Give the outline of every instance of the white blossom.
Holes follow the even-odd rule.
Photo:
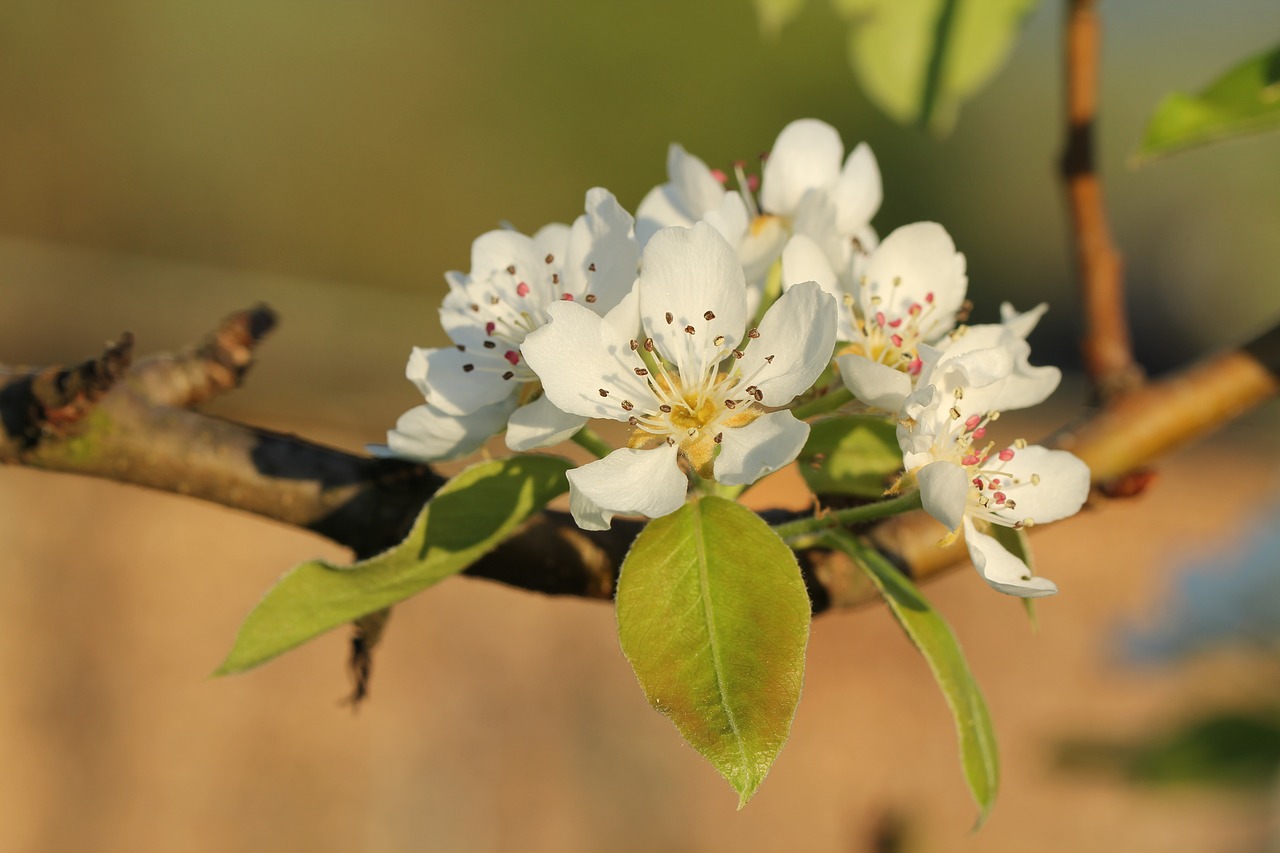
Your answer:
[[[706,221],[713,225],[739,253],[751,294],[749,301],[757,302],[766,277],[792,234],[805,235],[824,253],[833,269],[848,270],[855,252],[875,247],[878,238],[870,223],[882,200],[881,178],[874,155],[865,143],[860,144],[843,160],[844,145],[836,129],[817,119],[805,119],[792,122],[781,131],[764,164],[760,181],[746,175],[741,163],[735,167],[739,191],[725,190],[726,174],[710,170],[704,162],[675,143],[670,147],[667,161],[668,181],[648,193],[637,210],[636,233],[642,245],[661,227]]]
[[[1051,595],[1058,590],[1051,580],[1034,576],[1030,568],[986,532],[991,524],[1021,529],[1067,517],[1078,511],[1088,495],[1090,474],[1086,464],[1070,453],[1027,444],[1021,439],[1003,447],[986,438],[988,429],[1002,411],[1041,403],[1057,386],[1060,376],[1056,369],[1029,366],[1025,338],[1045,307],[1018,316],[1006,308],[1004,324],[973,327],[953,338],[946,349],[921,346],[922,367],[919,387],[909,396],[901,411],[898,432],[906,472],[918,482],[923,508],[952,532],[963,529],[972,562],[988,583],[1001,592],[1024,597]]]
[[[393,454],[429,461],[452,458],[472,452],[505,426],[510,449],[525,450],[562,441],[581,428],[584,418],[561,411],[544,398],[537,375],[524,361],[519,350],[526,336],[547,322],[550,305],[571,301],[600,316],[616,307],[628,293],[636,277],[639,255],[631,217],[608,191],[597,187],[586,194],[586,212],[570,226],[549,225],[530,237],[508,229],[488,232],[472,242],[470,274],[452,272],[445,275],[450,289],[440,309],[441,322],[454,347],[413,349],[405,372],[426,398],[426,404],[406,413],[388,435],[388,447]]]
[[[521,352],[541,378],[546,397],[559,408],[579,416],[612,419],[628,423],[633,428],[626,447],[570,472],[571,508],[578,524],[587,529],[605,529],[616,512],[659,517],[675,511],[684,501],[688,483],[680,460],[699,476],[730,485],[746,485],[794,460],[808,436],[809,426],[781,408],[809,388],[828,362],[835,338],[835,301],[813,282],[794,286],[769,309],[757,328],[749,329],[744,271],[730,244],[711,226],[701,222],[690,228],[674,227],[658,231],[645,247],[635,297],[604,320],[575,302],[549,306],[551,322],[526,338]],[[636,311],[629,332],[621,314],[633,303]]]

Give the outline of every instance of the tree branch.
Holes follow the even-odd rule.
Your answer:
[[[1071,218],[1071,231],[1085,320],[1082,350],[1085,367],[1100,400],[1107,403],[1141,384],[1144,373],[1133,356],[1124,289],[1123,261],[1111,238],[1101,181],[1095,167],[1093,134],[1097,109],[1100,27],[1095,0],[1068,0],[1065,32],[1066,140],[1061,166]]]

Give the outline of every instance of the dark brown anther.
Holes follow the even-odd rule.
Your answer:
[[[485,348],[492,349],[496,347],[496,343],[491,340],[487,340],[482,343]]]
[[[558,285],[560,282],[558,273],[553,273],[552,278],[552,283]]]
[[[710,321],[715,319],[715,315],[713,311],[708,310],[703,315],[705,320]]]
[[[731,399],[726,399],[724,402],[725,407],[729,409],[734,409],[736,406],[736,402]]]
[[[687,334],[694,335],[696,332],[695,327],[689,325],[684,328],[684,330]]]
[[[658,408],[664,413],[669,413],[672,411],[672,407],[667,404],[663,404]]]
[[[639,422],[636,417],[633,416],[628,418],[628,424],[632,426],[636,426]]]
[[[667,324],[671,324],[673,322],[674,316],[671,312],[665,312],[665,320]]]
[[[646,338],[643,345],[646,351],[652,353],[655,351],[655,347],[654,342],[652,338]]]
[[[713,439],[713,442],[717,444],[721,443],[723,438],[723,432],[716,434]]]
[[[585,302],[589,304],[595,303],[597,300],[597,296],[594,294],[586,294],[584,297]]]
[[[603,398],[608,396],[609,392],[605,389],[601,388],[600,390],[599,388],[599,395]]]
[[[594,262],[589,265],[588,270],[588,271],[593,272],[597,271],[596,270],[596,266]]]
[[[465,352],[466,349],[465,345],[459,344],[455,344],[456,349],[460,352]]]
[[[773,361],[775,357],[776,356],[771,354],[765,358],[765,362],[771,365]]]
[[[554,254],[548,254],[545,258],[545,263],[550,264],[554,262]]]
[[[630,341],[630,348],[633,352],[638,350],[639,346],[639,342],[634,339]]]
[[[748,331],[747,336],[750,339],[756,339],[760,337],[760,334],[757,328],[753,328]]]
[[[515,275],[516,271],[515,264],[507,266],[506,271],[511,275]]]
[[[763,392],[757,388],[751,392],[753,397],[757,402],[762,402],[763,396]]]
[[[512,379],[514,375],[513,371],[505,371],[502,376],[503,380],[508,380]]]
[[[643,377],[648,375],[647,369],[643,368],[634,368],[635,375]]]
[[[475,369],[475,365],[471,363],[467,363],[462,366],[464,372],[471,372]]]
[[[624,400],[621,405],[622,409],[625,411],[630,411],[634,408],[634,404],[628,400]]]
[[[469,307],[474,312],[480,312],[480,305],[476,303],[472,303]]]
[[[736,359],[740,359],[744,357],[744,352],[740,350],[736,349],[732,351],[732,356]]]

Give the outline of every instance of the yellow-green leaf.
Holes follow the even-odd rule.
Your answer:
[[[424,507],[406,540],[380,555],[348,566],[313,559],[294,568],[279,581],[247,617],[228,656],[215,674],[229,674],[250,669],[331,629],[401,601],[466,568],[506,538],[520,524],[568,488],[565,473],[573,464],[551,456],[520,456],[473,465],[446,483]]]
[[[869,99],[897,121],[945,132],[953,125],[960,103],[984,85],[1003,63],[1037,0],[832,0],[852,24],[849,41],[849,58],[854,71]]]
[[[849,534],[833,531],[827,537],[831,544],[848,554],[868,575],[911,640],[923,655],[935,677],[952,712],[960,745],[963,770],[970,790],[980,810],[979,825],[985,820],[994,802],[999,786],[999,759],[993,727],[985,700],[969,668],[959,644],[950,628],[907,577],[897,570],[876,550]]]
[[[806,444],[798,458],[799,471],[814,494],[844,494],[867,498],[880,498],[902,468],[902,453],[897,440],[895,426],[889,419],[866,416],[826,418],[813,424]]]
[[[1189,147],[1280,127],[1280,45],[1253,57],[1229,70],[1197,95],[1173,93],[1161,102],[1149,122],[1135,159],[1139,162]]]
[[[724,498],[706,497],[650,524],[639,535],[623,565],[616,595],[620,643],[651,705],[670,718],[685,739],[715,766],[740,795],[739,808],[753,796],[788,737],[800,694],[811,614],[810,603],[794,554],[756,514]]]

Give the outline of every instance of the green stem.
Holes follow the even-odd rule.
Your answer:
[[[773,527],[774,532],[784,539],[790,540],[822,530],[867,522],[917,509],[921,506],[920,492],[914,491],[885,501],[833,511],[819,517],[804,518],[778,525]]]
[[[842,386],[835,390],[799,406],[795,407],[791,411],[796,418],[803,420],[833,411],[854,400],[852,392]]]
[[[571,440],[595,456],[601,459],[610,454],[614,449],[588,427],[584,427],[573,435]]]

